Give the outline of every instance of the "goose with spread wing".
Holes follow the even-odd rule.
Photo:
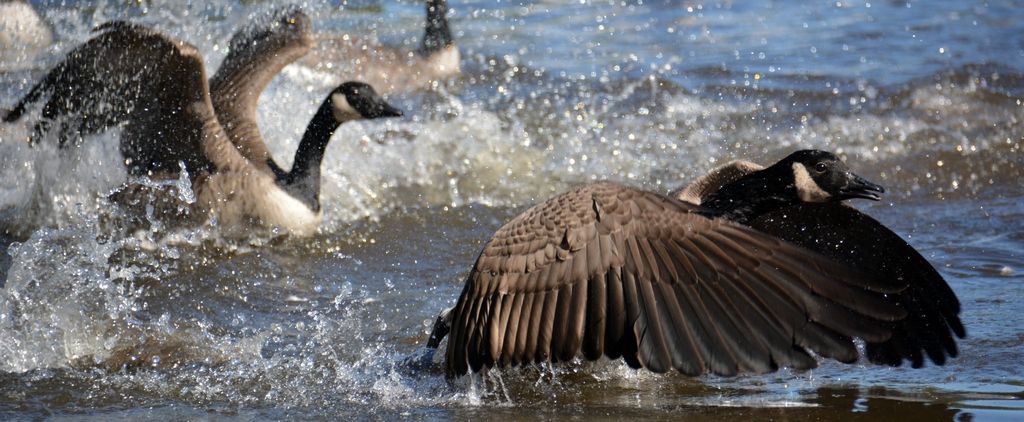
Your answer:
[[[327,72],[342,80],[354,79],[368,82],[384,93],[396,93],[428,88],[439,80],[460,73],[461,55],[452,35],[447,19],[448,7],[446,0],[427,0],[425,29],[419,50],[409,51],[369,42],[358,37],[347,34],[337,34],[325,31],[316,36],[317,48],[309,55],[302,58],[299,63],[308,68]]]
[[[200,52],[191,45],[142,26],[125,22],[113,22],[97,27],[95,37],[75,49],[23,98],[4,120],[13,122],[27,113],[35,103],[45,98],[32,138],[56,137],[64,147],[85,133],[95,133],[121,125],[120,149],[131,174],[160,178],[176,177],[185,167],[195,196],[194,202],[172,206],[168,212],[190,215],[185,220],[214,221],[227,228],[250,223],[301,236],[311,234],[319,225],[321,214],[319,199],[320,164],[329,139],[340,124],[353,120],[400,116],[403,112],[386,103],[367,83],[345,82],[330,92],[310,122],[298,148],[291,171],[281,170],[271,158],[248,152],[253,159],[246,158],[225,133],[214,107]],[[292,24],[308,34],[308,18],[288,7],[273,24],[287,28]],[[259,96],[258,92],[220,111],[242,117]],[[268,75],[261,75],[246,81],[226,83],[254,86],[262,90]],[[239,140],[249,136],[239,124],[230,128]],[[112,198],[133,198],[133,187],[114,194]],[[272,70],[282,68],[284,59],[271,65]]]
[[[897,328],[920,310],[900,298],[928,301],[941,286],[926,287],[923,292],[888,268],[862,268],[862,262],[843,261],[747,224],[761,216],[801,203],[835,204],[854,198],[877,200],[884,189],[853,174],[838,157],[825,151],[800,151],[763,170],[748,172],[741,167],[728,170],[743,175],[722,186],[707,180],[688,195],[705,195],[702,205],[613,183],[597,183],[567,192],[531,208],[501,228],[484,247],[454,308],[441,313],[427,344],[437,348],[444,337],[449,337],[445,360],[446,374],[456,376],[486,368],[573,360],[579,355],[591,360],[604,356],[657,372],[677,371],[686,375],[764,373],[783,366],[801,369],[816,367],[815,355],[852,363],[860,357],[854,339],[860,338],[870,346],[902,343],[909,334]],[[913,354],[894,346],[893,360],[913,359]]]
[[[915,368],[923,366],[926,358],[939,365],[958,355],[956,339],[966,337],[966,331],[959,317],[961,306],[955,293],[937,270],[913,247],[890,229],[865,213],[842,202],[820,202],[803,201],[753,216],[743,223],[757,230],[822,254],[846,265],[906,281],[908,288],[896,294],[892,300],[908,312],[907,318],[883,324],[892,334],[888,341],[866,344],[866,356],[872,363],[897,366],[906,360]],[[696,204],[716,207],[704,201],[737,195],[724,187],[765,167],[749,161],[737,160],[714,169],[689,185],[672,194],[678,199]]]

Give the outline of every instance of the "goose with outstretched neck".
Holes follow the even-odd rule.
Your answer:
[[[319,200],[319,168],[327,143],[340,124],[354,120],[401,116],[403,112],[388,104],[371,86],[360,82],[345,82],[328,94],[303,135],[291,171],[281,170],[268,155],[262,162],[247,159],[229,139],[219,121],[213,105],[201,54],[191,45],[142,26],[125,22],[112,22],[96,28],[97,36],[75,49],[26,95],[5,119],[15,120],[45,97],[32,139],[56,137],[65,148],[85,132],[96,132],[123,125],[119,146],[131,173],[157,180],[187,177],[194,195],[194,201],[154,200],[151,184],[130,184],[109,196],[117,204],[154,206],[159,216],[175,222],[213,222],[225,228],[260,226],[295,235],[309,235],[318,228],[322,213]],[[287,25],[302,21],[286,19]]]

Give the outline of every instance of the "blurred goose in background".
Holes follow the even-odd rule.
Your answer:
[[[213,221],[226,228],[252,223],[295,235],[309,235],[319,227],[321,212],[319,201],[320,164],[329,138],[340,124],[352,120],[399,116],[403,113],[385,102],[368,84],[353,82],[342,83],[327,96],[300,142],[291,172],[280,169],[269,156],[260,167],[240,153],[225,134],[214,110],[201,54],[191,45],[148,28],[125,22],[112,22],[97,27],[95,38],[76,48],[22,99],[5,120],[14,121],[25,115],[36,102],[45,99],[32,139],[57,137],[62,148],[78,140],[81,133],[97,133],[121,125],[120,149],[131,174],[148,176],[153,179],[172,179],[187,174],[195,199],[185,202],[162,199],[154,204],[149,185],[131,184],[111,195],[111,200],[125,205],[156,205],[161,215],[175,222]],[[245,111],[259,97],[257,92],[221,111],[245,116]],[[289,10],[270,22],[278,27],[304,22]],[[263,89],[265,75],[259,72],[248,83]],[[241,73],[225,70],[229,76]],[[271,64],[279,70],[279,61]]]
[[[23,0],[0,0],[0,71],[12,71],[30,68],[34,65],[38,56],[52,45],[54,38],[52,29],[31,4]]]
[[[299,61],[302,66],[335,75],[332,83],[345,80],[359,80],[369,83],[383,93],[388,94],[430,88],[432,84],[442,79],[459,73],[461,57],[458,48],[454,43],[447,19],[448,8],[445,0],[426,0],[426,24],[421,46],[417,51],[407,51],[368,42],[362,38],[349,35],[323,32],[316,36],[317,49]]]
[[[860,357],[854,339],[862,339],[874,353],[871,360],[893,365],[916,356],[906,345],[921,341],[946,345],[948,326],[914,334],[899,327],[917,327],[921,320],[935,321],[935,316],[910,314],[928,310],[926,302],[938,302],[949,326],[962,337],[955,297],[940,278],[925,284],[904,278],[902,270],[930,273],[935,270],[925,261],[911,259],[895,270],[872,258],[838,260],[789,229],[763,230],[758,219],[798,207],[813,205],[852,210],[840,201],[856,198],[877,200],[884,189],[853,174],[838,157],[828,152],[807,150],[794,153],[767,169],[742,163],[715,171],[679,194],[684,198],[702,198],[703,204],[611,183],[589,185],[534,206],[501,228],[484,247],[454,308],[441,312],[427,345],[436,348],[447,335],[446,372],[451,377],[486,368],[572,360],[581,353],[589,361],[605,356],[656,372],[676,371],[687,375],[771,372],[781,366],[803,369],[816,367],[815,355],[851,363]],[[853,236],[859,245],[870,244],[877,227],[867,227],[862,235],[855,228],[865,220],[832,221],[847,214],[817,219],[827,226],[846,226],[849,231],[817,231],[824,236]],[[824,239],[831,244],[842,244],[845,239],[834,237]],[[932,356],[937,365],[946,360]]]

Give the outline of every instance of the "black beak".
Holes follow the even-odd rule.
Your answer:
[[[848,184],[838,191],[842,200],[856,198],[862,198],[876,201],[880,200],[880,194],[886,190],[881,186],[868,181],[857,175],[852,173],[848,173]]]
[[[392,117],[400,117],[404,115],[403,110],[397,108],[392,106],[383,100],[379,100],[376,105],[370,112],[372,115],[366,117],[371,119],[375,118]]]

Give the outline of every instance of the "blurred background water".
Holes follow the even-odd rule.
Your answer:
[[[0,332],[0,414],[4,419],[147,420],[323,419],[518,420],[699,418],[709,420],[1008,420],[1024,417],[1024,245],[1024,126],[1024,12],[1019,1],[846,2],[538,1],[450,0],[450,21],[463,57],[461,74],[425,92],[395,93],[387,99],[407,111],[404,119],[345,124],[330,144],[324,163],[322,232],[309,239],[262,237],[223,239],[207,227],[189,231],[154,227],[138,234],[112,230],[103,223],[112,209],[103,196],[126,180],[114,132],[96,136],[63,153],[46,143],[29,149],[17,127],[0,128]],[[961,298],[967,335],[955,360],[918,369],[826,362],[817,370],[734,377],[655,375],[606,361],[513,369],[446,382],[439,368],[412,371],[404,361],[420,352],[437,311],[453,305],[481,245],[502,224],[532,204],[590,181],[611,180],[663,192],[679,186],[717,165],[738,157],[768,164],[802,147],[840,153],[859,174],[888,188],[882,202],[855,204],[903,236],[936,266]],[[140,22],[200,47],[211,75],[223,58],[229,36],[251,17],[283,2],[94,2],[33,1],[53,35],[51,43],[20,44],[0,57],[0,108],[9,108],[70,49],[90,38],[91,27],[115,18]],[[343,32],[375,42],[415,50],[422,35],[423,3],[362,0],[303,4],[318,31]],[[322,71],[292,65],[261,96],[259,122],[271,152],[286,166],[312,113],[332,84]]]

